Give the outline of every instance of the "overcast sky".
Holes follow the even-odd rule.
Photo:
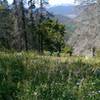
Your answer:
[[[68,4],[73,4],[74,2],[74,0],[49,0],[49,4],[51,5],[55,5]],[[10,4],[11,3],[12,3],[13,0],[8,0]]]

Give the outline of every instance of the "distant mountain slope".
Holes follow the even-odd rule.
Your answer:
[[[74,20],[66,16],[59,15],[55,15],[55,18],[58,19],[59,22],[65,25],[66,29],[66,31],[73,32],[75,29],[76,25],[74,24],[76,24]]]
[[[75,6],[71,5],[66,5],[68,6],[55,6],[48,9],[48,11],[53,13],[57,15],[59,15],[71,17],[75,17],[76,16],[75,11]]]
[[[59,15],[55,15],[55,17],[53,18],[58,19],[59,22],[65,25],[66,32],[65,37],[65,41],[69,41],[68,40],[71,36],[72,35],[76,28],[76,24],[73,19],[70,18],[66,16]]]
[[[48,11],[54,14],[59,15],[66,16],[72,18],[76,17],[77,16],[79,12],[77,10],[77,6],[73,5],[69,5],[65,6],[55,6],[48,9]]]
[[[79,55],[87,55],[92,56],[92,50],[95,46],[95,48],[100,48],[100,29],[98,27],[98,22],[96,14],[97,15],[96,11],[97,12],[96,4],[92,4],[90,5],[89,5],[85,8],[83,12],[81,12],[79,16],[75,19],[77,24],[77,28],[75,32],[71,38],[70,37],[69,44],[71,44],[74,48],[74,54]]]
[[[74,13],[74,10],[75,6],[69,5],[67,6],[56,6],[49,8],[49,11],[54,12],[57,14],[61,14],[62,13],[64,15],[66,15],[66,13],[69,14]]]
[[[69,36],[71,36],[76,27],[75,23],[73,19],[66,16],[54,14],[53,13],[49,13],[51,12],[47,10],[48,9],[42,8],[43,13],[47,16],[45,16],[46,18],[50,17],[51,19],[58,20],[58,22],[65,25],[66,33],[68,34],[65,35],[65,39],[68,40]],[[37,8],[34,12],[33,14],[36,19],[40,18],[38,17],[40,16],[36,16],[40,14],[40,8]]]
[[[74,24],[74,20],[68,17],[69,16],[60,15],[52,13],[46,9],[44,8],[42,8],[42,12],[43,10],[44,14],[46,14],[45,18],[46,16],[59,21],[61,23],[65,25],[66,27],[66,29],[70,30],[71,32],[72,28],[71,31],[69,27],[68,29],[67,27],[75,25]],[[39,10],[40,12],[40,8],[36,9],[36,11],[34,13],[34,15],[36,15],[40,13]],[[36,18],[37,18],[37,17],[36,16]]]

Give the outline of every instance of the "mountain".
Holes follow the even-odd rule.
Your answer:
[[[58,20],[58,22],[65,25],[66,32],[67,34],[66,33],[65,38],[66,42],[72,34],[76,28],[76,22],[75,24],[74,19],[70,18],[70,17],[59,14],[54,14],[49,12],[51,11],[46,10],[48,9],[42,8],[43,9],[38,8],[33,12],[34,18],[39,19],[39,16],[36,15],[39,15],[41,10],[43,10],[41,11],[45,14],[43,15],[47,15],[44,17],[47,18],[49,17],[54,20]]]
[[[59,15],[55,15],[55,19],[59,19],[57,20],[62,24],[64,24],[67,32],[73,32],[75,29],[75,25],[76,27],[75,23],[76,24],[74,20],[66,16]]]
[[[93,52],[93,50],[94,46],[96,49],[100,49],[100,26],[97,15],[99,14],[99,10],[97,13],[97,5],[95,4],[90,4],[92,5],[87,5],[89,6],[85,7],[84,11],[80,13],[80,15],[76,18],[75,19],[77,27],[77,30],[76,28],[75,32],[69,40],[69,44],[73,46],[74,50],[73,53],[76,55],[83,55],[92,56]]]
[[[47,15],[44,17],[48,18],[49,17],[55,20],[58,20],[58,22],[65,25],[66,31],[70,32],[69,33],[73,31],[75,26],[73,25],[75,25],[74,20],[66,16],[55,14],[49,12],[51,11],[46,10],[48,9],[42,8],[43,9],[37,8],[33,13],[34,17],[38,19],[38,16],[36,15],[40,14],[41,9],[43,14],[44,12],[44,15]]]
[[[58,19],[59,23],[66,25],[65,26],[66,32],[65,37],[65,41],[69,41],[68,40],[75,30],[76,28],[76,24],[74,20],[66,16],[59,15],[55,15],[54,19]]]
[[[97,5],[95,4],[89,4],[91,5],[75,6],[56,6],[48,9],[48,12],[53,12],[55,20],[56,19],[58,19],[58,21],[66,26],[66,30],[67,34],[66,33],[65,39],[67,42],[68,43],[73,46],[74,49],[73,54],[78,55],[83,55],[92,56],[92,52],[94,47],[97,49],[100,49],[100,25],[97,20]],[[70,17],[70,16],[74,16],[75,17]],[[70,35],[70,39],[69,37]]]
[[[69,5],[65,6],[61,5],[62,6],[54,6],[48,9],[48,11],[54,14],[59,15],[66,16],[72,18],[76,17],[78,14],[79,13],[75,10],[77,10],[75,5]]]

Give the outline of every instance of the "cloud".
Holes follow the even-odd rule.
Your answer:
[[[9,0],[7,1],[11,4],[13,1],[14,0]]]
[[[74,0],[49,0],[49,4],[51,5],[55,5],[68,4],[74,4]]]
[[[74,4],[74,0],[48,0],[50,5],[52,6],[55,5],[68,4]],[[11,4],[13,1],[14,0],[9,0],[7,1]]]

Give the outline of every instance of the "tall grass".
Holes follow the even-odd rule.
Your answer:
[[[99,58],[92,58],[86,59],[83,57],[73,57],[69,58],[69,57],[64,58],[48,57],[39,56],[38,54],[28,53],[0,53],[0,100],[100,100],[100,63]]]

